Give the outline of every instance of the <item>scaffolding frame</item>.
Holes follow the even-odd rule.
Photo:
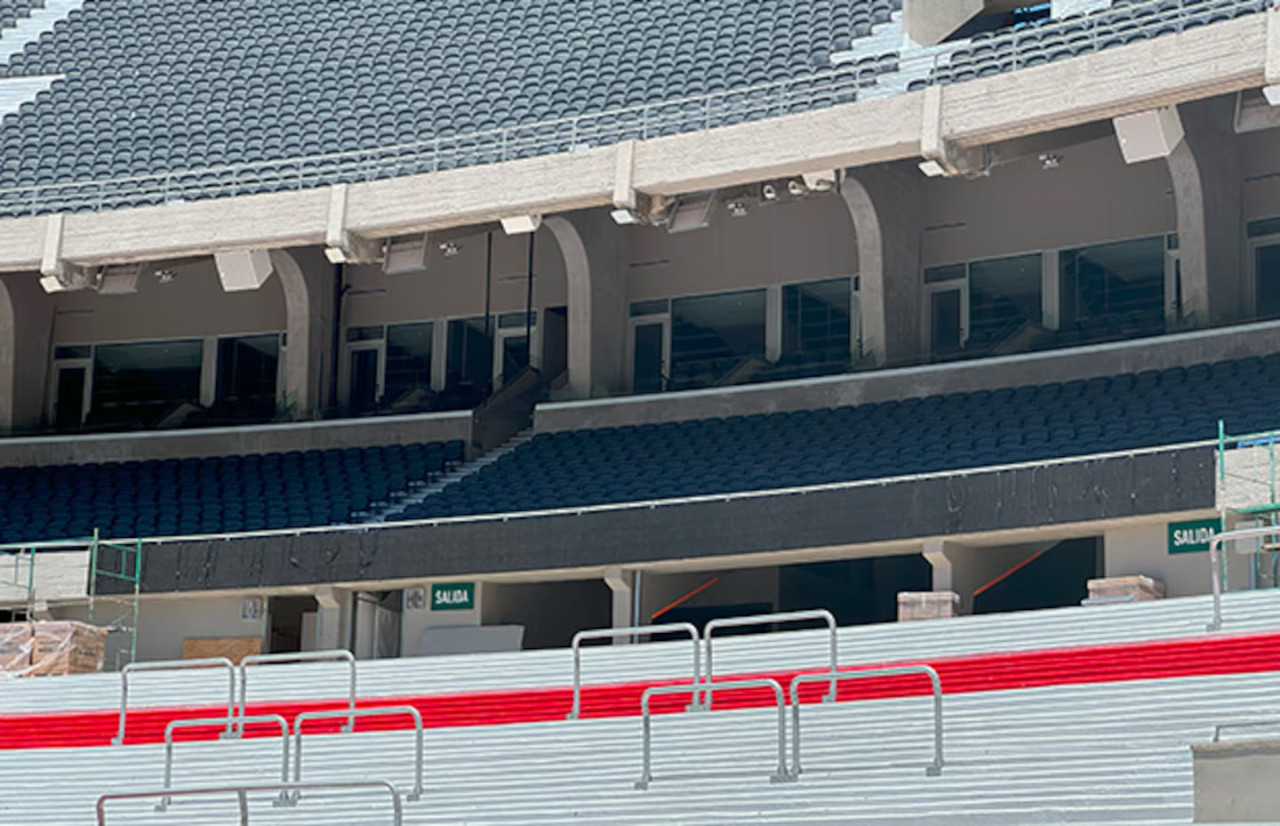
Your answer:
[[[89,556],[85,597],[63,601],[73,604],[86,602],[88,623],[114,632],[127,634],[127,642],[117,653],[114,668],[117,672],[125,663],[136,659],[143,548],[142,539],[104,540],[96,528],[89,538],[17,543],[0,545],[0,588],[10,587],[25,594],[28,618],[34,619],[39,599],[36,589],[36,566],[41,551],[86,551]],[[100,594],[97,587],[100,579],[120,581],[129,586],[122,594]],[[104,568],[104,550],[114,563]]]
[[[1280,430],[1234,435],[1227,434],[1224,421],[1219,419],[1217,436],[1218,506],[1222,531],[1280,526]],[[1280,587],[1280,545],[1264,543],[1264,534],[1253,537],[1255,547],[1250,555],[1249,590]],[[1220,574],[1226,583],[1227,554],[1220,556]],[[1245,458],[1244,450],[1254,451],[1249,460]],[[1240,456],[1240,461],[1229,461],[1231,456]]]

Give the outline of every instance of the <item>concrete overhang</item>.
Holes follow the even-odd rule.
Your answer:
[[[925,131],[957,147],[976,147],[1089,123],[1148,109],[1264,86],[1266,82],[1269,25],[1280,13],[1273,10],[1084,56],[942,88],[938,122],[925,123],[924,92],[866,100],[817,111],[616,146],[350,185],[346,229],[365,238],[379,238],[493,221],[512,214],[550,214],[613,204],[619,183],[621,153],[631,153],[626,185],[641,193],[667,195],[706,190],[840,167],[854,167],[920,156]],[[99,265],[250,249],[323,244],[331,202],[328,187],[307,190],[66,215],[61,257],[72,264]],[[39,270],[48,218],[39,216],[0,220],[0,273]]]

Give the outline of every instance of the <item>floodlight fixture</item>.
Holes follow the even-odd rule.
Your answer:
[[[541,214],[531,214],[509,217],[501,219],[501,226],[507,235],[527,234],[535,232],[541,226],[542,218]]]

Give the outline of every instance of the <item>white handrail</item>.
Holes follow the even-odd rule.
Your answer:
[[[943,766],[943,736],[942,691],[939,675],[932,667],[925,665],[880,668],[843,672],[834,678],[839,681],[848,681],[906,675],[923,675],[928,677],[931,683],[933,699],[934,748],[934,760],[926,769],[926,776],[940,776]],[[799,686],[805,683],[827,682],[830,675],[815,673],[798,675],[790,683],[790,698],[793,722],[792,745],[793,753],[791,771],[797,778],[801,772],[800,715]]]
[[[794,781],[797,777],[788,770],[786,762],[786,743],[785,700],[782,687],[776,680],[769,678],[724,681],[716,684],[721,690],[734,690],[752,688],[770,688],[774,691],[778,717],[777,740],[777,752],[778,762],[774,773],[770,778],[773,783]],[[693,692],[696,698],[697,686],[671,685],[649,687],[643,693],[641,699],[643,745],[642,750],[642,776],[634,785],[637,790],[646,790],[652,781],[651,764],[651,718],[649,701],[652,696]]]
[[[348,722],[342,731],[347,732],[353,731],[356,712],[357,673],[354,655],[348,650],[327,650],[306,652],[288,652],[269,654],[251,655],[243,658],[240,665],[240,683],[239,714],[242,719],[247,712],[247,670],[250,666],[277,664],[293,664],[314,662],[342,661],[348,663],[349,679],[348,702]]]
[[[406,800],[417,801],[422,796],[424,785],[424,731],[422,715],[416,707],[407,705],[368,708],[349,712],[338,710],[304,712],[295,717],[294,724],[294,783],[302,783],[303,723],[312,720],[341,718],[350,716],[352,723],[356,717],[403,715],[411,716],[415,725],[415,783]],[[296,803],[300,796],[296,794],[290,798],[291,803]]]
[[[573,697],[572,708],[566,719],[577,719],[581,711],[581,642],[596,639],[609,639],[637,635],[682,632],[688,633],[693,644],[693,662],[692,685],[697,685],[701,679],[700,656],[700,639],[696,626],[687,622],[621,628],[595,629],[577,632],[573,637],[571,645],[573,660]],[[688,710],[695,710],[699,707],[696,694],[694,700]]]
[[[403,826],[403,804],[398,790],[390,782],[377,780],[365,780],[348,782],[296,784],[288,783],[257,785],[232,785],[171,790],[167,789],[103,794],[99,796],[95,805],[97,826],[106,826],[106,804],[111,801],[132,800],[142,800],[160,797],[188,797],[227,794],[235,794],[239,803],[239,826],[249,826],[248,794],[255,792],[299,793],[303,791],[338,791],[372,789],[385,790],[390,794],[393,810],[393,826]]]
[[[172,720],[166,725],[164,737],[165,743],[165,761],[163,785],[165,789],[171,789],[172,768],[174,756],[174,744],[173,735],[176,730],[187,728],[196,728],[237,722],[233,716],[224,718],[203,718]],[[238,721],[242,727],[246,723],[259,723],[272,722],[279,725],[281,733],[282,762],[281,769],[281,783],[288,783],[289,748],[288,721],[281,715],[272,714],[243,718]],[[170,798],[164,797],[156,807],[157,811],[164,812],[172,802]],[[286,801],[282,793],[281,802]]]
[[[1208,632],[1216,632],[1221,630],[1223,624],[1221,603],[1223,591],[1229,587],[1229,576],[1222,553],[1223,542],[1241,539],[1259,538],[1269,536],[1280,537],[1280,526],[1261,526],[1218,533],[1209,540],[1209,558],[1211,570],[1212,596],[1212,618],[1207,627]]]
[[[129,674],[143,672],[196,669],[217,667],[228,669],[228,721],[235,716],[235,690],[236,684],[235,665],[225,657],[210,658],[126,664],[121,671],[121,695],[117,736],[112,741],[112,745],[123,745],[125,739],[128,695],[129,691]],[[229,722],[223,734],[225,738],[234,737],[236,729],[233,723]]]
[[[835,675],[838,668],[838,651],[837,624],[834,616],[827,608],[735,617],[716,618],[710,621],[704,626],[704,638],[706,647],[703,707],[709,710],[712,704],[713,658],[712,653],[712,638],[715,628],[746,627],[784,622],[795,622],[819,619],[825,621],[828,628],[830,690],[824,702],[835,702],[837,690]]]

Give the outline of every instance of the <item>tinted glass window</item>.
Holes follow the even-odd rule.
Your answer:
[[[389,404],[394,405],[406,395],[421,390],[430,390],[434,326],[431,322],[419,323],[395,325],[388,327],[386,335],[386,357],[384,383],[384,395]]]
[[[974,262],[969,266],[969,347],[981,348],[995,345],[1011,336],[1028,323],[1039,324],[1042,318],[1041,287],[1042,256],[1038,253],[1028,255]]]
[[[279,350],[279,335],[274,334],[262,336],[222,339],[218,342],[217,401],[257,400],[274,402],[277,386]]]
[[[766,290],[747,291],[674,299],[671,304],[672,327],[671,340],[671,388],[676,389],[711,386],[728,373],[744,359],[750,357],[763,358],[765,343]]]
[[[97,423],[150,425],[179,404],[185,402],[198,403],[203,345],[200,340],[99,345],[95,349],[91,417]]]
[[[1114,338],[1163,332],[1164,325],[1165,242],[1164,236],[1106,244],[1061,252],[1060,271],[1063,290],[1063,318],[1065,324],[1073,324],[1086,335],[1087,339]]]
[[[845,362],[850,356],[850,310],[851,304],[850,279],[843,278],[783,286],[782,358],[786,361],[798,363]]]

